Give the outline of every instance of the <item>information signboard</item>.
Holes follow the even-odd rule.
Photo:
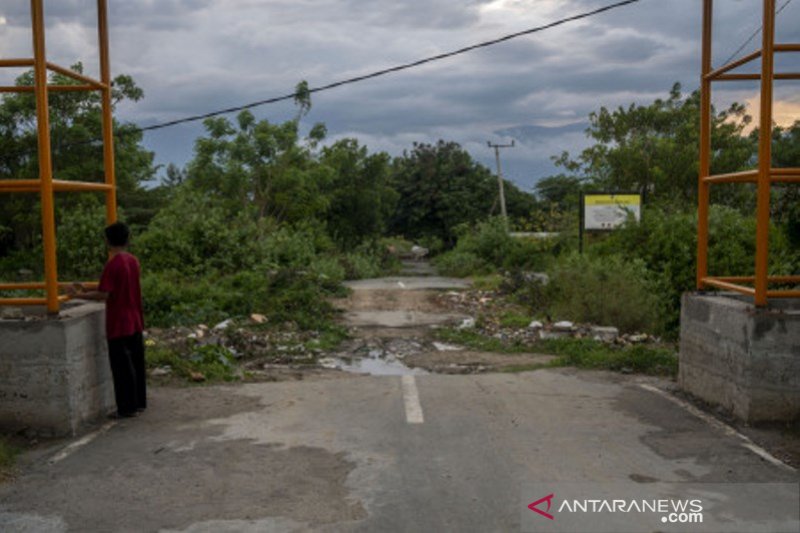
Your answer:
[[[637,194],[624,194],[583,194],[583,229],[589,231],[607,231],[612,230],[623,224],[631,214],[639,222],[641,215],[641,196]]]

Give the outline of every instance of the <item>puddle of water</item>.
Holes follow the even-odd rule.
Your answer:
[[[400,360],[393,358],[389,359],[377,357],[360,358],[356,357],[351,360],[346,360],[334,357],[329,357],[319,361],[321,365],[327,368],[332,368],[339,369],[345,372],[363,374],[386,376],[415,375],[427,374],[428,372],[423,369],[417,368],[411,368],[407,366]]]

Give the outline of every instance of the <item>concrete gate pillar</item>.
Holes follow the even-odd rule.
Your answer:
[[[75,435],[91,423],[103,418],[115,409],[114,392],[108,359],[105,332],[104,303],[82,303],[74,306],[65,307],[57,318],[45,318],[43,309],[29,320],[0,320],[0,429],[13,432],[21,431],[42,436],[60,436]]]
[[[705,294],[685,293],[682,300],[679,366],[679,384],[684,390],[701,399],[721,407],[747,422],[790,421],[800,418],[800,299],[771,299],[767,307],[756,307],[745,297],[730,293]]]

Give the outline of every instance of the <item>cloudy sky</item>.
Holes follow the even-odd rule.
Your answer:
[[[611,107],[663,97],[677,80],[688,90],[698,87],[701,0],[642,0],[637,3],[587,19],[414,69],[314,95],[308,123],[326,122],[331,140],[354,136],[371,149],[400,154],[415,142],[458,141],[477,159],[494,168],[494,158],[485,142],[518,142],[516,147],[502,152],[505,175],[527,189],[554,170],[549,158],[565,150],[576,152],[586,145],[584,130],[588,113],[602,106]],[[312,87],[418,59],[537,26],[612,3],[606,0],[109,0],[112,72],[130,74],[145,91],[145,100],[119,106],[117,117],[143,126],[289,93],[298,81],[307,80]],[[45,0],[49,60],[66,65],[82,60],[89,74],[97,75],[95,2],[91,0]],[[716,0],[714,63],[719,64],[737,49],[760,25],[760,0]],[[0,57],[31,56],[29,2],[21,0],[4,0],[0,5]],[[192,157],[193,141],[203,130],[198,123],[148,133],[144,143],[157,154],[157,162],[183,164]],[[784,124],[800,118],[800,93],[796,82],[778,84],[777,119]],[[793,0],[778,17],[778,42],[800,42],[800,0]],[[754,102],[757,86],[750,81],[716,86],[715,103]],[[290,103],[255,108],[256,116],[279,122],[293,116]],[[5,68],[3,83],[20,73]],[[781,59],[777,67],[798,66]],[[745,51],[757,48],[758,37]]]

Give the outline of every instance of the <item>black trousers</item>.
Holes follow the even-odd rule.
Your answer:
[[[133,414],[137,411],[147,407],[146,393],[146,381],[143,334],[139,332],[130,336],[112,339],[108,339],[108,346],[110,365],[114,382],[115,396],[118,414],[124,416]]]

